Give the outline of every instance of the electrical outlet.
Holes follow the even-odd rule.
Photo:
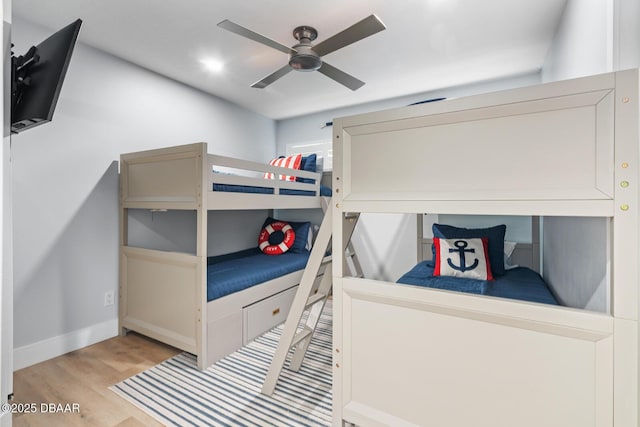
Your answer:
[[[106,291],[104,295],[104,306],[110,306],[114,304],[114,292],[112,291]]]

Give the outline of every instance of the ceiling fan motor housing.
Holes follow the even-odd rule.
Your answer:
[[[295,52],[291,53],[290,56],[289,65],[294,69],[298,71],[314,71],[318,69],[322,66],[322,61],[319,55],[312,48],[311,42],[317,38],[317,32],[313,27],[305,26],[298,26],[293,31],[293,35],[300,43],[292,47]]]
[[[294,69],[298,71],[314,71],[319,69],[322,65],[322,59],[314,52],[310,46],[297,45],[292,48],[296,50],[296,53],[290,55],[289,65]]]

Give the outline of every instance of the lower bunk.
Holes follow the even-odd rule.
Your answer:
[[[192,353],[198,357],[198,364],[202,369],[212,364],[246,344],[259,335],[285,320],[309,256],[309,251],[289,252],[276,256],[267,255],[254,248],[220,256],[204,258],[186,254],[125,246],[121,248],[121,257],[120,324],[123,334],[131,330]]]
[[[309,257],[309,252],[286,252],[277,256],[264,254],[260,249],[253,248],[207,259],[207,358],[214,362],[245,345],[258,336],[285,320]]]
[[[336,391],[334,403],[342,419],[356,425],[377,426],[399,425],[410,426],[440,425],[445,426],[608,426],[613,418],[614,362],[614,334],[631,338],[635,332],[631,322],[621,322],[606,314],[535,303],[369,280],[345,277],[334,280],[334,292],[339,292],[341,297],[334,300],[334,324],[342,324],[341,329],[334,331],[338,352],[334,355]]]
[[[430,259],[418,262],[414,267],[399,278],[396,283],[502,298],[554,305],[563,305],[539,273],[537,244],[511,242],[505,240],[507,229],[506,225],[502,224],[484,228],[466,228],[445,224],[434,223],[431,227],[434,238],[424,240],[423,245],[429,247],[422,252]],[[531,236],[533,243],[539,240],[538,219],[534,218],[531,228]],[[524,265],[513,264],[514,258]]]
[[[554,305],[558,305],[557,300],[542,277],[534,271],[527,267],[516,267],[507,271],[503,275],[496,277],[492,280],[484,280],[461,278],[445,276],[434,276],[435,267],[433,261],[422,261],[399,279],[398,283],[482,295],[527,301]]]
[[[505,244],[505,225],[472,230],[434,223],[433,237],[421,241],[423,259],[394,282],[344,277],[334,279],[334,289],[341,297],[334,299],[334,323],[342,326],[334,331],[336,343],[335,363],[336,401],[340,418],[356,425],[377,426],[399,425],[410,426],[436,425],[450,426],[609,426],[614,415],[614,333],[629,338],[635,333],[632,323],[615,319],[608,313],[568,307],[536,270],[537,244]],[[513,258],[527,267],[512,265]]]

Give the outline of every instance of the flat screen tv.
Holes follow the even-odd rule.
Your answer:
[[[80,29],[82,21],[78,20],[58,31],[36,46],[32,46],[26,54],[16,57],[12,55],[12,90],[11,129],[12,133],[17,133],[51,121],[65,76]]]

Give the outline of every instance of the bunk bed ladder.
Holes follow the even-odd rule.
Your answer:
[[[290,310],[280,339],[263,384],[262,393],[266,395],[271,395],[275,389],[280,374],[283,368],[290,350],[294,350],[290,360],[289,369],[296,371],[300,368],[323,309],[332,289],[332,271],[331,267],[332,259],[331,255],[326,255],[330,246],[332,230],[332,223],[330,201],[324,200],[322,206],[325,214],[300,283]],[[346,239],[349,243],[345,249],[345,262],[349,271],[355,276],[362,277],[362,270],[350,240]],[[357,222],[358,215],[352,215],[345,221],[352,227],[346,227],[350,236]],[[316,292],[313,291],[315,280],[324,266],[324,272]],[[303,326],[299,328],[305,311],[309,312]]]

